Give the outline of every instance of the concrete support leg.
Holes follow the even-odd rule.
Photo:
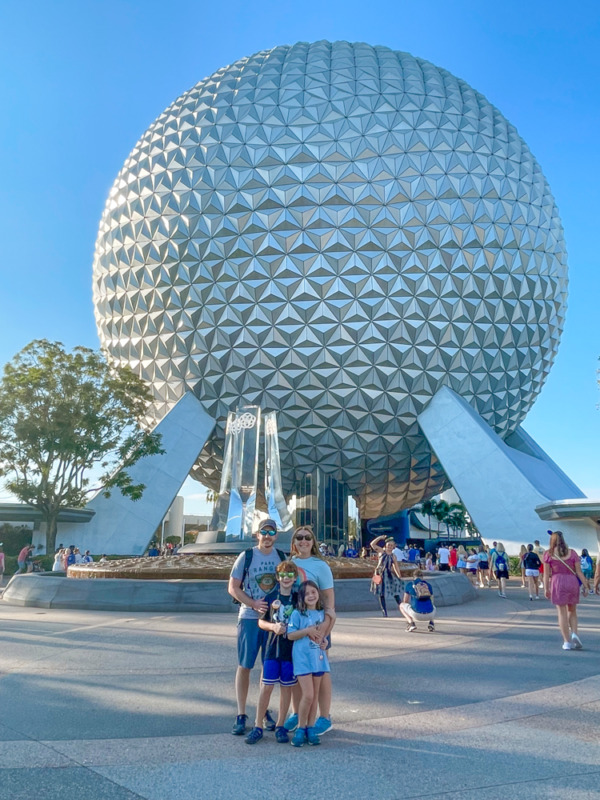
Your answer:
[[[509,554],[517,553],[521,544],[526,544],[538,539],[546,547],[548,539],[546,531],[549,527],[560,528],[571,546],[577,549],[585,547],[594,552],[598,546],[596,528],[590,519],[564,520],[552,526],[541,520],[535,508],[550,501],[585,497],[582,493],[538,445],[520,427],[504,442],[466,401],[447,387],[442,387],[419,417],[419,424],[453,485],[485,540],[503,542]]]
[[[90,522],[85,524],[60,525],[58,539],[66,545],[74,544],[82,550],[88,549],[95,554],[101,553],[142,555],[151,537],[167,512],[214,427],[215,420],[209,416],[193,393],[187,392],[155,429],[161,434],[164,454],[146,457],[128,470],[134,481],[144,483],[146,488],[141,499],[133,502],[114,489],[109,499],[97,494],[87,506],[96,512]]]

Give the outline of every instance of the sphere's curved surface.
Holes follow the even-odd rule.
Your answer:
[[[219,425],[200,457],[195,473],[209,485],[216,485],[226,412],[244,401],[278,412],[284,486],[289,492],[295,480],[317,465],[349,486],[366,517],[404,508],[443,489],[446,479],[417,424],[417,414],[444,383],[466,398],[502,437],[518,426],[542,387],[557,350],[566,306],[567,268],[562,229],[555,203],[539,166],[516,130],[484,97],[446,71],[408,54],[362,44],[317,42],[278,47],[241,60],[202,81],[172,104],[145,133],[127,160],[112,189],[100,225],[94,265],[94,298],[101,343],[118,363],[128,363],[152,384],[158,418],[190,387]]]

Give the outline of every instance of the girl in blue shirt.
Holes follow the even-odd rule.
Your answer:
[[[301,690],[301,698],[298,709],[298,725],[291,743],[294,747],[302,747],[306,741],[311,745],[320,745],[320,739],[314,728],[316,718],[320,685],[323,675],[330,670],[326,649],[326,642],[318,644],[309,638],[309,634],[318,633],[325,619],[318,587],[315,582],[309,580],[302,583],[298,591],[297,606],[290,616],[287,635],[289,640],[294,642],[292,654],[295,675]]]

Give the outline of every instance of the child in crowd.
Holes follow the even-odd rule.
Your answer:
[[[278,717],[275,729],[275,738],[278,743],[289,743],[289,737],[284,725],[291,699],[292,686],[297,683],[292,662],[292,642],[286,637],[288,621],[294,609],[296,595],[292,590],[298,576],[298,569],[292,561],[281,561],[276,568],[276,576],[278,584],[264,599],[268,606],[258,624],[260,628],[269,632],[263,665],[262,683],[256,713],[255,726],[245,738],[246,743],[255,744],[263,738],[262,722],[265,717],[274,685],[280,684],[280,699]]]
[[[594,570],[592,558],[591,558],[587,549],[583,548],[581,552],[580,563],[582,572],[584,576],[588,581],[590,585],[590,592],[592,595],[594,591],[591,585]]]
[[[311,745],[320,745],[320,739],[314,728],[317,711],[319,691],[322,677],[325,672],[331,672],[326,652],[327,640],[315,641],[309,637],[315,635],[318,639],[320,632],[319,626],[324,622],[325,617],[317,584],[310,580],[301,584],[298,593],[295,610],[291,614],[288,627],[288,639],[294,642],[292,654],[294,671],[302,692],[298,712],[298,726],[294,734],[291,744],[296,747],[302,747],[306,741]]]

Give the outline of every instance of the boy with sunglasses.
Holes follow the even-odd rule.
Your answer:
[[[255,744],[263,738],[262,720],[265,716],[274,686],[280,683],[280,700],[278,716],[275,733],[277,743],[289,743],[289,737],[284,725],[291,701],[292,688],[297,682],[294,673],[292,658],[293,643],[287,639],[287,624],[296,604],[296,592],[292,591],[298,576],[297,566],[289,560],[278,563],[276,570],[278,586],[265,597],[266,609],[258,624],[260,629],[267,632],[268,636],[263,667],[262,684],[257,707],[255,726],[245,738],[246,743]]]
[[[238,618],[237,639],[238,665],[235,682],[237,706],[237,716],[232,731],[233,735],[243,735],[246,731],[246,705],[251,671],[254,667],[259,651],[263,656],[268,634],[259,628],[258,620],[265,612],[267,607],[264,598],[276,585],[276,566],[286,557],[274,547],[277,536],[277,524],[273,519],[267,519],[260,523],[258,533],[258,545],[240,554],[233,565],[229,581],[228,592],[240,605]],[[270,730],[274,727],[273,720],[266,718]]]

